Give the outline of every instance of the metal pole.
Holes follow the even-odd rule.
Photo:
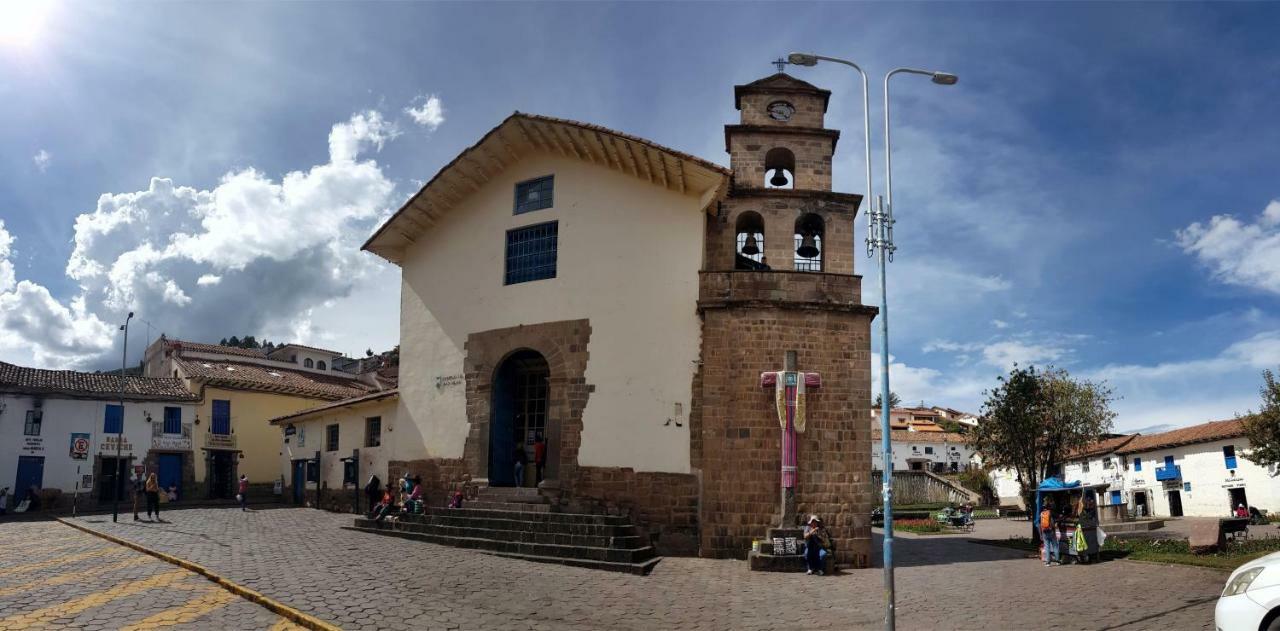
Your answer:
[[[122,367],[120,377],[120,414],[117,438],[117,447],[116,456],[112,478],[113,490],[113,522],[118,522],[118,508],[122,487],[119,480],[120,464],[122,456],[122,447],[125,412],[125,396],[126,382],[125,371],[127,363],[127,346],[128,326],[129,322],[134,316],[134,312],[129,312],[125,323],[121,327],[124,333],[122,352]]]

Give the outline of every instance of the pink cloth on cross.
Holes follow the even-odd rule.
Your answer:
[[[786,383],[786,372],[768,372],[761,374],[761,388],[772,388],[776,390],[779,379],[783,379],[784,387],[783,391],[785,415],[785,423],[781,443],[781,488],[795,488],[797,482],[798,460],[798,440],[795,419],[798,387]],[[821,380],[818,373],[791,373],[797,375],[797,380],[803,378],[806,390],[821,387]]]

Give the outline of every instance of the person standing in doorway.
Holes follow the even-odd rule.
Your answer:
[[[536,472],[536,484],[540,484],[543,480],[546,461],[546,444],[542,434],[540,432],[536,434],[534,446],[534,460]]]
[[[513,454],[514,465],[515,487],[524,487],[524,474],[527,458],[523,443],[517,440]]]
[[[246,474],[241,474],[238,482],[237,497],[242,511],[247,511],[247,498],[248,482]]]
[[[146,506],[148,519],[151,519],[154,513],[154,521],[160,521],[159,494],[160,488],[158,482],[156,473],[153,472],[147,475],[144,487],[146,499]]]

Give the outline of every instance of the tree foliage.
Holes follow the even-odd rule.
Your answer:
[[[1115,414],[1109,404],[1116,399],[1106,384],[1074,379],[1064,370],[1051,368],[1038,372],[1034,366],[1020,368],[1015,365],[1008,375],[999,378],[997,387],[986,392],[987,399],[983,406],[983,421],[969,432],[969,445],[981,454],[984,466],[1014,470],[1024,499],[1031,503],[1036,489],[1043,480],[1052,475],[1070,452],[1088,445],[1110,431]]]
[[[223,338],[218,344],[224,346],[248,349],[264,349],[268,351],[272,350],[277,346],[273,343],[265,340],[259,343],[256,339],[255,336],[250,335],[243,338],[235,336],[228,338]]]
[[[891,391],[889,397],[890,407],[895,408],[899,407],[901,403],[901,398],[896,393]],[[872,407],[878,409],[883,407],[882,399],[882,395],[878,393],[873,402]]]
[[[1261,466],[1277,470],[1275,466],[1280,465],[1280,384],[1271,370],[1264,370],[1263,375],[1264,384],[1260,390],[1262,398],[1262,406],[1259,412],[1246,416],[1243,421],[1245,434],[1250,441],[1250,448],[1243,454],[1245,458]]]

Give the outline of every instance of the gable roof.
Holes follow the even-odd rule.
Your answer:
[[[229,346],[192,342],[174,339],[166,339],[166,345],[175,350],[217,354],[232,355],[259,358],[266,358],[266,353],[260,349],[251,349]]]
[[[1140,436],[1123,448],[1116,451],[1122,454],[1131,454],[1192,444],[1214,441],[1244,436],[1244,419],[1231,419],[1200,424],[1155,434]]]
[[[1097,455],[1101,455],[1117,451],[1124,447],[1141,435],[1139,434],[1132,434],[1107,438],[1094,442],[1080,449],[1071,452],[1067,454],[1066,458],[1071,459],[1079,459]]]
[[[915,432],[904,430],[891,430],[890,435],[891,442],[941,443],[950,444],[967,444],[967,435],[951,432]],[[874,428],[872,432],[873,441],[877,446],[882,435],[879,428]]]
[[[273,350],[266,354],[267,358],[287,348],[293,348],[313,351],[341,357],[345,355],[341,352],[295,343],[289,343],[277,346]]]
[[[323,405],[302,410],[270,419],[268,424],[277,425],[312,415],[344,407],[353,406],[377,401],[393,397],[398,397],[398,389],[394,388],[387,390],[341,400]]]
[[[477,143],[466,149],[440,170],[366,241],[362,248],[398,265],[404,249],[448,211],[509,166],[530,153],[546,152],[602,165],[681,193],[698,196],[703,211],[714,212],[714,202],[725,195],[731,170],[711,162],[661,145],[649,140],[596,125],[565,119],[522,113],[517,111],[486,133]]]
[[[175,360],[188,378],[210,385],[234,389],[279,393],[332,401],[369,394],[374,388],[348,375],[340,376],[293,370],[288,368],[227,361],[208,361],[182,358]]]
[[[65,370],[50,370],[31,368],[0,362],[0,391],[33,394],[59,395],[78,398],[94,398],[117,400],[122,396],[127,400],[149,400],[193,402],[199,399],[177,379],[127,376],[122,379],[119,375]]]
[[[809,83],[795,78],[785,73],[780,72],[743,85],[736,85],[734,89],[736,109],[741,109],[741,97],[745,95],[765,93],[774,94],[804,94],[822,97],[823,108],[824,114],[827,110],[831,92],[817,87]]]

